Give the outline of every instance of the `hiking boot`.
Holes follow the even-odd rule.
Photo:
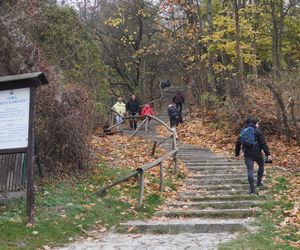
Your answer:
[[[257,183],[257,188],[261,189],[265,188],[265,185],[263,183],[259,183],[258,185]]]
[[[258,194],[254,191],[251,191],[250,190],[249,195],[256,195]]]

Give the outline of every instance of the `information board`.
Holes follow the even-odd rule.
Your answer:
[[[18,89],[0,91],[0,149],[11,149],[24,148],[28,147],[29,116],[30,98],[30,88],[22,88]]]

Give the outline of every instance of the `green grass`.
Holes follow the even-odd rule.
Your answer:
[[[71,242],[75,236],[85,235],[87,231],[95,227],[104,227],[108,228],[121,222],[131,219],[139,219],[151,216],[154,212],[154,208],[161,204],[162,200],[159,194],[149,194],[145,199],[142,207],[135,212],[130,203],[119,199],[121,195],[129,197],[136,200],[138,196],[138,187],[133,185],[126,186],[126,188],[117,187],[109,190],[107,194],[103,199],[93,195],[95,188],[102,185],[106,182],[130,171],[109,167],[99,164],[97,170],[99,174],[80,178],[71,177],[65,182],[52,181],[39,187],[36,193],[36,213],[35,218],[36,224],[32,227],[26,227],[25,200],[21,199],[0,207],[0,249],[35,249],[44,245],[49,246]]]
[[[251,233],[247,232],[241,234],[239,238],[233,240],[219,246],[219,250],[245,249],[253,250],[251,249],[259,250],[268,250],[281,249],[283,250],[300,249],[289,246],[288,241],[299,241],[300,237],[295,228],[293,226],[282,229],[277,226],[284,218],[283,213],[284,211],[293,207],[293,202],[289,201],[285,195],[284,196],[284,191],[288,189],[288,181],[285,177],[280,177],[275,180],[276,184],[271,188],[269,189],[267,194],[268,200],[262,206],[262,211],[254,223],[254,226],[259,226],[259,231]],[[278,193],[283,193],[279,200],[275,200],[271,197],[276,194],[280,194]]]

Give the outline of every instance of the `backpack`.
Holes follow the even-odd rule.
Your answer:
[[[179,117],[180,113],[180,111],[174,107],[170,109],[169,110],[170,117],[174,119],[175,117],[177,119]]]
[[[248,148],[255,147],[256,143],[255,128],[251,127],[243,128],[240,134],[241,142],[243,146],[244,147]]]
[[[183,98],[182,94],[176,94],[175,98],[173,99],[175,99],[175,103],[182,103],[183,102]]]
[[[178,118],[180,115],[180,111],[177,109],[175,109],[173,113],[172,112],[172,116],[175,118]]]

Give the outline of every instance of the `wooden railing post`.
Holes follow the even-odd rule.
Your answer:
[[[155,154],[155,150],[157,145],[157,141],[154,141],[154,143],[152,149],[151,155],[153,156]]]
[[[161,161],[160,164],[160,192],[163,192],[164,190],[164,178],[163,165],[163,161]]]
[[[174,159],[175,169],[175,173],[176,175],[179,171],[178,161],[178,157],[177,153],[178,155],[177,151],[174,155]]]
[[[149,128],[149,118],[147,115],[146,117],[145,120],[146,118],[145,128],[145,132],[148,132]]]
[[[178,156],[177,151],[173,156],[174,157],[173,159],[175,167],[175,174],[179,173],[178,172]],[[176,130],[174,130],[173,133],[173,142],[172,144],[173,150],[177,148],[176,135],[177,137]]]
[[[114,124],[114,115],[112,111],[111,113],[111,126],[115,125]]]
[[[139,177],[140,185],[140,189],[139,198],[137,206],[137,208],[140,208],[142,204],[144,193],[144,171],[143,169],[139,169],[140,173],[140,179]]]

